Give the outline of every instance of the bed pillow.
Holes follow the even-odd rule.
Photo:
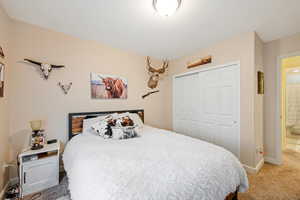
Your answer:
[[[141,128],[145,125],[144,124],[139,115],[135,113],[129,113],[129,117],[133,120],[135,126],[139,127],[137,128]]]
[[[82,133],[83,135],[86,134],[90,133],[94,134],[94,132],[92,128],[92,125],[96,124],[96,123],[101,121],[105,119],[106,117],[107,119],[107,115],[103,116],[101,116],[93,118],[91,118],[83,120],[83,129]]]
[[[118,114],[118,118],[121,118],[130,116],[130,113],[128,112],[124,112],[126,113],[120,113]]]
[[[125,127],[111,127],[112,131],[112,139],[116,139],[119,140],[133,138],[137,136],[137,134],[134,128],[134,127],[127,128]]]
[[[92,131],[98,135],[106,139],[111,138],[112,136],[112,131],[111,127],[107,121],[108,120],[104,119],[102,120],[97,122],[91,126]]]
[[[119,117],[110,115],[103,119],[99,121],[95,121],[97,122],[91,126],[91,130],[96,134],[104,138],[109,139],[107,138],[118,139],[125,139],[132,138],[138,135],[135,129],[136,127],[133,121],[128,115],[130,113],[126,114],[123,113],[118,116]]]

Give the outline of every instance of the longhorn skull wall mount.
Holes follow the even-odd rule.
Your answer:
[[[66,93],[66,96],[71,88],[72,84],[72,82],[68,83],[70,84],[64,84],[60,82],[59,81],[58,86],[60,86],[60,87],[63,91],[65,95]]]
[[[24,59],[25,62],[33,64],[39,66],[39,68],[42,73],[43,77],[47,80],[49,76],[51,71],[52,71],[52,69],[64,68],[66,66],[62,65],[56,65],[43,63],[35,61],[28,59]]]
[[[156,88],[158,86],[158,82],[161,74],[164,74],[168,68],[169,64],[169,62],[168,60],[164,60],[162,66],[159,68],[158,69],[153,67],[151,64],[150,57],[147,57],[147,69],[149,73],[150,77],[148,81],[148,87],[152,89]]]

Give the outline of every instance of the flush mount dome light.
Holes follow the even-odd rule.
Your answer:
[[[162,16],[169,16],[175,13],[180,6],[181,4],[181,0],[153,0],[153,5],[155,10]]]

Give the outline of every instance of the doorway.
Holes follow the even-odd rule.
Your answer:
[[[300,155],[300,53],[280,57],[278,63],[279,63],[278,92],[278,105],[277,105],[279,116],[278,122],[277,145],[277,152],[278,164],[282,164],[284,153],[288,151],[299,152]]]

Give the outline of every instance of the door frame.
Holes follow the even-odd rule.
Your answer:
[[[241,150],[240,143],[241,134],[240,117],[240,111],[241,113],[240,104],[241,100],[240,89],[241,83],[240,79],[241,75],[240,65],[240,61],[234,61],[236,62],[232,62],[225,64],[213,66],[208,66],[202,67],[199,69],[194,70],[183,73],[173,75],[172,80],[172,130],[174,130],[174,126],[175,110],[174,100],[175,96],[174,97],[175,91],[175,85],[174,83],[176,78],[190,75],[203,72],[204,71],[209,71],[223,68],[230,67],[234,65],[236,65],[239,73],[238,79],[238,83],[239,83],[237,87],[238,89],[238,94],[237,92],[238,98],[238,110],[237,115],[238,129],[239,135],[238,133],[239,140],[238,138],[239,144],[238,143],[239,148],[238,157],[240,160],[240,154]]]
[[[282,68],[281,61],[286,58],[297,56],[300,56],[300,51],[292,53],[278,56],[277,58],[276,77],[277,84],[275,85],[277,86],[276,91],[276,102],[275,107],[276,105],[275,111],[276,115],[275,124],[275,159],[273,160],[267,161],[273,164],[280,165],[281,165],[283,161],[282,150],[282,125],[281,127],[282,119],[282,111],[281,107],[282,91]]]

